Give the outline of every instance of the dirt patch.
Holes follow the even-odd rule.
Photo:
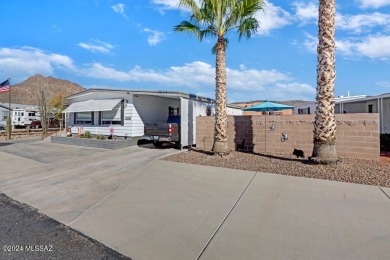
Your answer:
[[[297,158],[292,155],[275,155],[257,154],[237,152],[232,152],[227,156],[222,157],[218,156],[210,155],[206,152],[196,150],[192,150],[170,156],[163,159],[164,160],[186,163],[245,170],[272,173],[295,176],[353,183],[379,186],[384,187],[390,187],[390,164],[387,158],[379,161],[375,161],[352,159],[342,159],[341,162],[334,166],[318,165],[313,165],[306,159]]]

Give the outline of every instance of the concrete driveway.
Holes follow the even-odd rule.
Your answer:
[[[78,230],[135,259],[388,259],[390,250],[390,189],[278,175],[183,164],[157,160],[164,156],[178,151],[173,149],[151,149],[140,147],[133,147],[112,151],[52,144],[45,141],[38,141],[34,143],[0,146],[0,191],[15,199],[36,207],[42,212]]]

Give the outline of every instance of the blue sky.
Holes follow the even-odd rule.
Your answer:
[[[173,32],[173,27],[189,17],[189,13],[177,7],[177,0],[2,0],[0,11],[1,34],[0,41],[0,82],[11,76],[11,83],[16,84],[37,73],[69,80],[88,88],[134,89],[179,91],[214,97],[215,57],[210,51],[215,42],[215,37],[200,42],[190,34]],[[317,1],[303,0],[267,0],[265,10],[256,14],[262,27],[250,40],[242,39],[239,43],[235,33],[228,34],[230,44],[227,50],[227,70],[228,102],[264,99],[281,101],[295,99],[314,100],[316,83]],[[368,95],[375,95],[390,92],[390,0],[337,0],[336,37],[336,74],[335,95]]]

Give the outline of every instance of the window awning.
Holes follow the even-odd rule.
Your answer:
[[[77,102],[73,103],[62,112],[63,113],[83,112],[102,111],[110,111],[114,109],[114,107],[123,99],[106,99],[104,100],[90,100],[81,102]]]

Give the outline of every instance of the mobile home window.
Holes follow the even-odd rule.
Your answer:
[[[368,113],[373,113],[373,105],[371,104],[369,105],[368,106]]]
[[[76,124],[92,124],[92,113],[90,112],[80,112],[76,113]]]
[[[112,124],[121,125],[121,110],[119,105],[112,110],[110,111],[103,111],[100,113],[101,117],[100,121],[102,125],[108,125]]]

